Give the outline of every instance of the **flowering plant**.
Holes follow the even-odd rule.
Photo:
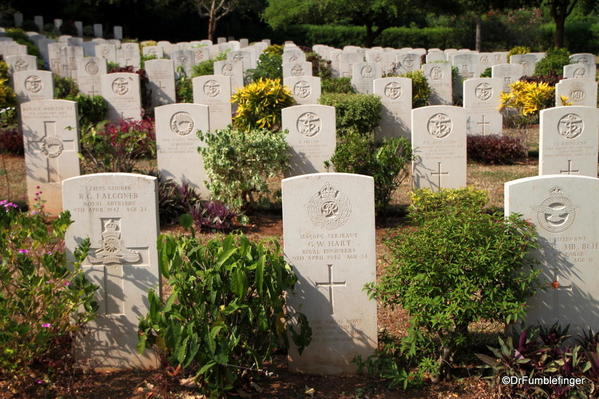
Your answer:
[[[74,253],[75,262],[73,267],[67,266],[66,251],[64,247],[64,233],[71,222],[69,212],[64,212],[56,220],[48,221],[40,205],[31,213],[21,212],[15,204],[3,199],[0,203],[0,378],[7,377],[26,385],[50,381],[57,373],[63,373],[71,367],[71,346],[75,335],[93,315],[93,297],[96,287],[85,279],[80,264],[87,255],[89,248],[89,241],[84,242]]]

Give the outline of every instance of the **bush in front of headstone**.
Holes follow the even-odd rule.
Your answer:
[[[257,65],[256,69],[249,69],[247,72],[247,79],[252,82],[262,79],[272,79],[281,81],[283,77],[282,62],[282,57],[280,54],[263,52],[260,56]]]
[[[227,52],[223,52],[216,56],[215,58],[203,61],[193,66],[192,69],[191,78],[199,76],[210,75],[214,75],[214,63],[217,61],[227,60]]]
[[[544,82],[534,82],[516,81],[510,85],[510,92],[506,93],[502,91],[500,109],[508,111],[511,109],[514,110],[511,121],[506,121],[518,126],[524,126],[532,124],[538,121],[540,110],[553,107],[554,105],[554,98],[555,88]]]
[[[326,94],[322,94],[319,101],[323,105],[335,106],[337,133],[337,137],[343,137],[345,133],[352,130],[366,134],[373,131],[379,124],[381,116],[380,115],[381,101],[379,96],[368,94],[351,94],[330,93]]]
[[[199,137],[204,141],[205,146],[198,149],[203,158],[206,171],[210,180],[207,185],[212,197],[217,200],[221,201],[234,211],[243,215],[246,211],[262,202],[267,202],[272,195],[268,185],[269,179],[282,175],[286,169],[289,161],[289,147],[285,139],[286,132],[263,129],[242,130],[231,127],[211,133],[200,133]],[[245,222],[248,218],[241,216],[240,221]]]
[[[412,80],[412,108],[416,108],[425,106],[429,105],[429,101],[431,93],[431,89],[428,83],[428,81],[423,72],[419,70],[415,71],[411,71],[403,74],[399,76],[409,78]]]
[[[521,162],[526,161],[528,155],[528,151],[521,139],[513,137],[497,135],[467,135],[467,160],[480,163],[499,165],[512,165],[517,162]]]
[[[377,213],[383,212],[388,207],[393,193],[409,174],[409,168],[412,155],[410,142],[404,138],[393,138],[379,143],[375,142],[373,133],[364,134],[351,130],[340,138],[330,162],[326,162],[327,167],[332,164],[336,172],[360,174],[373,177],[375,186],[375,204]]]
[[[355,88],[351,84],[351,78],[347,77],[343,77],[335,78],[330,77],[328,78],[322,78],[321,83],[321,89],[323,94],[328,93],[338,93],[355,94],[356,92]]]
[[[106,100],[101,96],[91,96],[79,93],[73,98],[66,98],[77,102],[77,107],[79,119],[79,126],[82,127],[89,125],[95,125],[106,119],[108,108]]]
[[[288,88],[284,86],[280,80],[272,79],[262,79],[253,82],[238,90],[231,98],[231,102],[237,104],[237,110],[233,120],[233,125],[238,129],[249,131],[253,129],[268,129],[274,131],[281,129],[281,113],[282,109],[293,105],[296,103],[291,93]]]
[[[31,213],[19,211],[14,203],[3,200],[0,204],[0,325],[0,377],[4,382],[3,391],[16,393],[15,397],[62,397],[56,390],[62,385],[53,383],[65,378],[72,378],[74,360],[72,356],[74,337],[94,315],[93,306],[96,287],[85,279],[80,264],[87,255],[89,248],[89,240],[84,241],[74,254],[75,265],[68,265],[64,242],[64,234],[71,222],[68,212],[51,221],[45,214],[42,201],[36,202]]]
[[[562,75],[564,66],[570,64],[570,52],[565,48],[553,48],[546,51],[546,56],[542,59],[536,64],[534,72],[534,76],[555,75]]]
[[[104,121],[94,125],[81,126],[80,133],[80,157],[82,170],[86,173],[121,172],[128,173],[136,172],[138,159],[153,158],[156,154],[156,146],[154,128],[154,120],[150,118],[145,118],[140,121],[134,121],[124,120],[118,123],[108,123]]]
[[[63,77],[53,73],[54,95],[54,99],[67,99],[72,100],[79,92],[78,86],[74,79]]]
[[[287,346],[288,331],[300,350],[309,344],[311,332],[304,316],[296,330],[291,327],[289,317],[285,311],[285,293],[296,285],[297,278],[283,256],[278,242],[253,242],[244,236],[231,235],[204,243],[194,237],[162,235],[157,242],[162,273],[172,290],[170,297],[164,302],[154,290],[149,293],[150,312],[139,322],[140,339],[138,349],[153,348],[163,355],[166,363],[182,371],[181,377],[191,376],[201,391],[212,398],[224,397],[227,391],[239,389],[249,392],[253,390],[250,383],[257,376],[270,374],[263,369],[264,362],[269,361],[276,350]]]
[[[526,54],[531,52],[531,51],[530,47],[524,46],[516,46],[512,48],[511,48],[508,53],[508,62],[510,57],[513,55]]]
[[[597,396],[596,388],[599,383],[599,334],[590,330],[572,340],[567,328],[556,323],[551,326],[531,326],[513,331],[510,336],[498,338],[499,347],[488,347],[491,353],[475,354],[493,372],[491,382],[497,393],[508,398],[518,397],[535,399],[548,398],[592,398]],[[569,378],[574,383],[548,384],[538,384],[526,383],[506,384],[501,381],[524,380],[525,377],[530,381],[534,378]],[[577,385],[573,379],[577,378],[582,382]]]
[[[532,224],[515,216],[504,218],[503,214],[482,212],[478,199],[466,205],[456,201],[450,192],[438,199],[448,198],[448,203],[434,206],[436,211],[423,217],[410,208],[409,217],[419,222],[415,229],[404,230],[395,234],[386,243],[391,255],[391,261],[378,282],[367,286],[370,295],[389,307],[401,306],[409,314],[410,324],[407,336],[401,340],[401,359],[407,370],[435,362],[437,370],[428,376],[433,383],[448,375],[449,367],[455,367],[473,355],[469,350],[472,338],[469,328],[473,323],[481,321],[510,324],[525,317],[527,299],[535,292],[538,272],[533,269],[534,261],[529,252],[537,246],[535,230]]]

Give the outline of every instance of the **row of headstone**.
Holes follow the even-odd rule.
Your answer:
[[[13,15],[14,25],[19,28],[23,26],[23,14],[20,12],[15,12]],[[118,40],[123,39],[123,26],[113,26],[113,37]],[[34,16],[34,23],[37,27],[39,32],[44,31],[44,20],[43,16]],[[93,30],[94,36],[99,38],[103,36],[103,28],[102,24],[93,24]],[[74,25],[77,31],[77,36],[82,37],[83,35],[83,23],[80,21],[75,21]],[[63,19],[54,19],[53,23],[56,30],[60,30],[63,23]]]

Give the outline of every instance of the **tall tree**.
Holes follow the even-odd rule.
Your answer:
[[[565,22],[567,18],[572,12],[577,4],[579,0],[546,0],[545,4],[549,7],[551,15],[555,23],[554,46],[559,48],[564,47],[565,31]]]
[[[200,16],[208,18],[208,40],[214,40],[214,36],[217,23],[221,18],[230,13],[238,6],[238,0],[192,0],[195,5]]]

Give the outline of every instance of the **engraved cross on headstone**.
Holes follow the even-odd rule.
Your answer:
[[[139,267],[149,266],[148,261],[148,247],[127,247],[121,235],[121,218],[102,218],[101,223],[101,238],[99,247],[90,249],[86,262],[82,266],[89,278],[99,286],[98,293],[100,300],[100,311],[107,315],[115,315],[124,314],[125,293],[124,288],[124,269],[132,266]]]
[[[316,287],[324,286],[322,287],[328,287],[329,294],[330,310],[330,314],[334,314],[334,287],[346,287],[346,281],[341,281],[337,282],[333,281],[333,264],[328,264],[328,282],[315,282]]]
[[[482,114],[482,118],[481,122],[477,122],[477,125],[481,126],[481,133],[482,135],[486,135],[486,126],[491,124],[490,123],[490,122],[485,120],[485,114]]]
[[[566,170],[560,170],[560,173],[563,174],[569,174],[567,175],[574,174],[578,174],[580,170],[576,170],[572,169],[573,160],[568,160],[568,169]]]
[[[58,182],[61,180],[59,172],[60,156],[64,151],[75,151],[75,141],[72,139],[69,140],[59,137],[56,130],[56,121],[43,121],[44,131],[43,136],[36,140],[28,140],[28,145],[32,153],[38,154],[45,164],[45,171],[41,177],[46,182]]]
[[[440,190],[441,186],[441,175],[447,175],[450,173],[446,172],[441,172],[441,162],[437,162],[438,166],[438,167],[436,172],[431,172],[432,177],[433,176],[437,176],[437,185]]]

